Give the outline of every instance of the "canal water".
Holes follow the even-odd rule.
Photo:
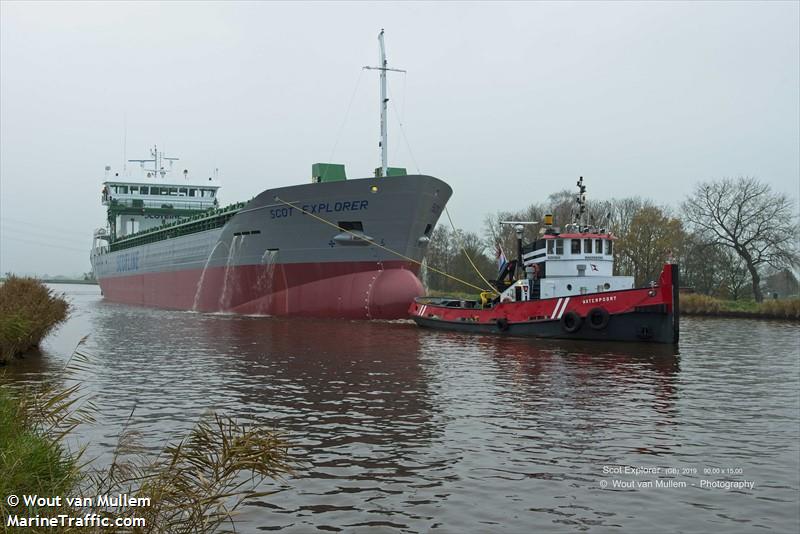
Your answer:
[[[185,433],[209,410],[241,417],[265,417],[290,439],[296,474],[260,488],[276,492],[246,507],[236,526],[239,532],[579,532],[797,532],[800,528],[800,344],[797,323],[684,317],[679,355],[664,347],[481,337],[424,330],[409,322],[361,322],[225,316],[137,308],[103,301],[96,286],[53,286],[66,293],[76,308],[71,320],[45,342],[41,352],[6,370],[17,380],[35,380],[43,373],[58,373],[79,339],[86,335],[92,364],[78,375],[99,410],[96,424],[81,427],[75,435],[101,463],[107,460],[125,421],[135,405],[132,425],[154,451]]]

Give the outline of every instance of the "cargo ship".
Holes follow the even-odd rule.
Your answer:
[[[409,303],[424,292],[417,276],[431,235],[453,190],[442,180],[388,166],[386,77],[387,67],[382,30],[379,35],[380,65],[368,68],[379,71],[381,88],[381,164],[369,178],[348,179],[343,164],[313,163],[310,183],[267,189],[248,201],[221,207],[218,200],[220,185],[217,179],[197,179],[187,170],[174,167],[178,158],[167,157],[155,146],[147,159],[128,160],[135,168],[115,172],[107,165],[100,201],[107,209],[106,226],[95,231],[90,257],[93,271],[105,298],[115,302],[173,309],[244,314],[313,316],[358,319],[391,319],[405,317]]]
[[[586,222],[586,188],[581,177],[577,184],[575,220],[562,229],[554,224],[553,215],[546,215],[543,221],[502,221],[514,226],[517,237],[517,258],[507,262],[504,252],[498,248],[499,271],[497,280],[490,281],[494,287],[475,300],[452,297],[416,298],[408,310],[410,316],[420,327],[486,334],[565,339],[648,342],[678,345],[680,325],[678,265],[668,257],[658,278],[645,287],[635,287],[633,277],[613,275],[615,236],[607,229]],[[523,243],[522,236],[525,225],[538,225],[540,235],[530,243]]]

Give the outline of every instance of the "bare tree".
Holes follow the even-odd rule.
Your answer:
[[[648,206],[638,210],[631,219],[627,233],[621,236],[616,247],[618,256],[622,261],[623,266],[630,266],[630,271],[623,272],[634,276],[636,285],[640,286],[650,281],[656,280],[668,255],[673,254],[682,248],[685,235],[680,221],[670,216],[668,209],[652,206]]]
[[[792,203],[786,195],[772,192],[770,186],[750,177],[740,177],[736,179],[726,179],[698,184],[694,192],[682,205],[687,220],[701,236],[709,242],[730,248],[743,260],[752,281],[753,295],[758,303],[764,299],[761,291],[759,269],[766,265],[776,268],[798,264],[797,237],[798,229]]]
[[[725,282],[724,277],[725,263],[728,259],[727,248],[711,243],[694,234],[687,234],[679,259],[681,270],[681,282],[684,287],[689,287],[699,293],[716,296],[721,296]]]

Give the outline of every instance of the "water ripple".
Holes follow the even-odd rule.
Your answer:
[[[58,371],[79,337],[90,332],[88,347],[94,356],[92,371],[81,377],[100,409],[97,425],[81,429],[80,436],[102,463],[107,457],[124,422],[135,405],[132,424],[153,451],[185,432],[208,410],[269,419],[291,439],[298,473],[284,482],[269,482],[271,495],[247,506],[237,525],[238,531],[327,532],[712,532],[797,532],[800,527],[800,358],[796,325],[782,322],[684,318],[680,355],[658,347],[507,339],[422,330],[407,322],[357,322],[245,317],[151,310],[106,303],[82,286],[71,295],[78,313],[44,348],[44,356],[14,369],[21,379]],[[688,470],[659,476],[603,473],[603,466],[645,466]],[[633,483],[660,480],[687,482],[685,488],[600,487],[616,479]],[[700,487],[702,479],[754,481],[755,488],[723,490]],[[739,471],[705,476],[704,468]]]

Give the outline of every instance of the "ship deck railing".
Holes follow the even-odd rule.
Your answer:
[[[202,198],[195,200],[188,200],[184,197],[166,196],[162,198],[150,199],[126,198],[110,197],[107,202],[109,207],[118,209],[123,208],[141,209],[142,208],[172,209],[201,210],[205,211],[214,207],[214,199]]]
[[[221,208],[204,211],[200,214],[181,219],[178,221],[142,231],[111,241],[108,248],[110,252],[118,251],[168,239],[215,229],[223,226],[246,205],[245,201]]]

